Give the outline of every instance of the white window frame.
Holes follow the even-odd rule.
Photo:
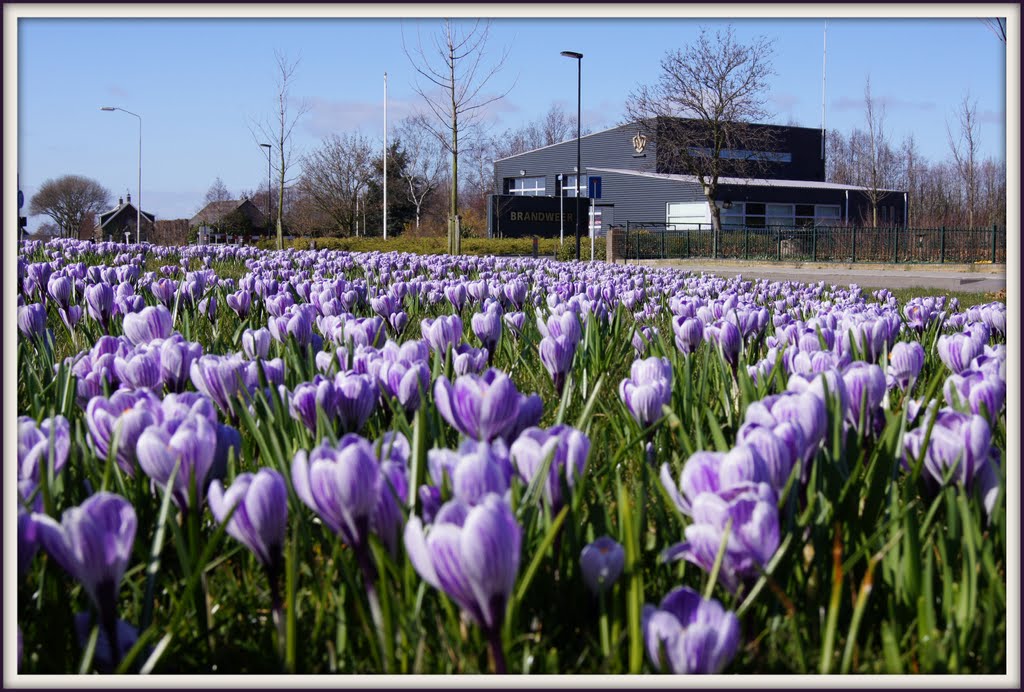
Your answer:
[[[546,178],[543,176],[528,176],[526,177],[518,177],[510,179],[509,194],[520,196],[543,196],[546,192]],[[529,188],[525,185],[530,182]]]
[[[576,198],[576,174],[562,174],[561,192],[563,197]],[[580,197],[585,198],[589,196],[589,175],[584,175],[581,180],[580,185]]]

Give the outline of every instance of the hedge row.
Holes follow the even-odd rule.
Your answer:
[[[378,237],[341,238],[337,237],[301,238],[286,242],[286,247],[302,250],[312,249],[314,242],[316,249],[321,249],[354,252],[390,251],[420,254],[445,254],[447,250],[447,241],[444,237],[418,238],[400,236],[386,240]],[[463,238],[462,249],[464,255],[531,256],[533,252],[532,238],[510,239]],[[558,239],[538,239],[538,256],[571,261],[575,256],[575,244],[570,238],[560,248]],[[590,242],[588,238],[581,238],[581,259],[590,259]],[[601,260],[605,259],[605,244],[603,239],[598,239],[595,249],[595,259]],[[274,240],[259,242],[260,247],[274,248]]]

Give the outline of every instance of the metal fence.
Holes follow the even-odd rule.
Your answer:
[[[865,228],[853,226],[805,227],[728,227],[719,232],[717,247],[714,232],[709,224],[692,224],[685,227],[656,222],[645,223],[628,222],[623,226],[614,226],[614,257],[628,260],[693,258],[854,263],[966,263],[989,262],[997,264],[1006,262],[1006,229],[995,227],[985,229],[923,228]]]

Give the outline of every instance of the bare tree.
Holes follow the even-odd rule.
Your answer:
[[[366,138],[358,133],[343,136],[331,135],[322,140],[320,147],[302,160],[302,175],[299,186],[303,195],[309,199],[313,206],[330,219],[338,229],[347,229],[350,234],[356,235],[356,203],[365,190],[373,172],[374,145]]]
[[[1002,43],[1006,44],[1007,39],[1006,30],[1006,18],[984,18],[979,21],[985,24]]]
[[[403,31],[403,50],[417,73],[426,83],[415,83],[414,89],[424,100],[434,117],[423,120],[452,158],[449,230],[449,252],[456,255],[461,252],[461,239],[455,231],[459,209],[458,193],[460,137],[464,140],[485,106],[504,97],[513,87],[497,95],[485,94],[483,90],[502,67],[508,55],[508,48],[504,51],[500,59],[489,68],[483,65],[490,28],[489,22],[475,21],[471,28],[465,29],[444,18],[439,35],[435,36],[429,49],[425,49],[418,35],[416,47],[407,48]]]
[[[294,151],[292,143],[292,132],[299,119],[311,109],[307,101],[303,101],[293,107],[289,100],[290,90],[300,60],[289,61],[285,54],[275,51],[277,73],[276,88],[277,111],[274,116],[269,116],[260,121],[253,120],[250,124],[250,130],[256,143],[271,143],[275,147],[278,162],[276,166],[278,190],[277,198],[282,201],[285,197],[285,186],[294,181],[288,175],[294,163]],[[277,206],[276,228],[278,249],[283,249],[283,203]]]
[[[498,159],[510,157],[525,152],[566,141],[576,137],[575,116],[569,116],[559,105],[553,105],[545,115],[517,129],[509,129],[499,136],[493,139],[494,157]],[[590,134],[585,128],[580,134]]]
[[[424,124],[422,116],[413,116],[402,121],[396,129],[396,134],[404,146],[404,150],[407,157],[407,164],[400,172],[400,176],[408,187],[410,198],[415,207],[415,228],[419,230],[423,206],[429,196],[437,190],[443,178],[444,168],[443,152],[437,139]]]
[[[67,175],[59,178],[46,180],[29,202],[29,215],[43,214],[49,217],[57,224],[61,237],[77,237],[84,222],[110,206],[111,193],[95,180],[77,175]]]
[[[659,167],[696,176],[710,207],[716,251],[720,240],[720,210],[716,203],[719,179],[727,174],[753,178],[774,164],[770,153],[776,146],[776,128],[751,124],[770,118],[766,106],[766,94],[771,73],[772,42],[761,36],[748,45],[738,42],[730,25],[724,32],[702,28],[696,41],[683,49],[668,52],[662,60],[659,81],[653,85],[642,85],[629,96],[626,105],[627,118],[636,124],[657,148]]]
[[[964,95],[957,113],[959,124],[958,136],[955,140],[950,126],[947,121],[947,135],[952,155],[964,192],[969,226],[974,226],[978,192],[978,165],[977,158],[979,143],[979,124],[977,118],[977,101],[971,101],[969,95]]]
[[[871,226],[878,226],[878,210],[882,200],[889,192],[887,188],[894,163],[894,157],[888,146],[885,133],[885,108],[872,96],[870,76],[866,80],[864,93],[865,105],[865,114],[867,129],[858,154],[858,163],[860,184],[866,188],[864,194],[871,207]]]
[[[921,156],[918,152],[915,139],[912,134],[905,139],[901,148],[901,153],[904,164],[904,175],[901,187],[908,192],[907,207],[907,226],[912,228],[918,220],[918,198],[915,193],[919,186],[919,181],[923,171]]]
[[[231,194],[220,177],[218,176],[207,191],[203,203],[208,204],[212,202],[227,201],[232,199]]]

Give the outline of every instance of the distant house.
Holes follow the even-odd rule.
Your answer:
[[[82,231],[87,237],[83,239],[112,240],[116,242],[124,242],[126,233],[130,233],[130,242],[136,242],[136,225],[139,218],[139,213],[137,209],[131,202],[130,192],[125,199],[119,198],[117,207],[99,214],[99,228],[90,230],[85,223]],[[141,232],[138,239],[143,242],[149,241],[155,221],[155,215],[142,210],[141,215]]]
[[[207,243],[236,242],[250,240],[254,237],[266,235],[267,221],[263,212],[249,199],[211,202],[201,209],[189,222],[190,227],[198,231],[199,241]]]

